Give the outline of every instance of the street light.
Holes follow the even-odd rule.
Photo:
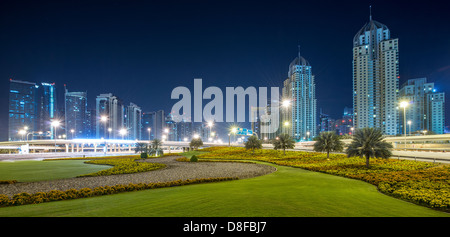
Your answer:
[[[106,128],[108,117],[106,116],[101,116],[100,119],[101,122],[104,123],[104,136],[106,139]]]
[[[403,123],[404,128],[404,132],[405,142],[404,147],[406,152],[406,108],[409,104],[409,102],[407,101],[403,101],[401,102],[400,103],[400,107],[402,107],[404,111],[404,125]]]
[[[411,127],[412,121],[410,120],[407,122],[409,126],[409,137],[411,134]]]
[[[18,134],[19,133],[21,136],[22,134],[22,141],[26,140],[24,138],[25,133],[26,135],[26,130],[19,130]]]
[[[147,130],[149,134],[149,142],[151,139],[151,128],[147,128]]]
[[[214,124],[211,120],[210,122],[209,120],[208,125],[210,129],[209,137],[210,135],[210,137],[213,136],[212,133],[212,128]]]
[[[120,129],[119,134],[122,136],[122,140],[124,140],[124,136],[127,132],[127,130],[125,129]]]
[[[307,134],[307,140],[309,140],[309,138],[310,132],[308,130],[306,134]]]
[[[111,136],[112,128],[108,128],[108,139],[111,139]]]
[[[56,151],[56,145],[57,131],[56,133],[57,129],[57,128],[60,124],[60,122],[56,120],[55,120],[51,122],[51,126],[54,127],[54,132],[55,148],[55,153]]]
[[[290,105],[290,100],[289,100],[285,99],[287,100],[282,101],[282,105],[283,107],[288,108]]]

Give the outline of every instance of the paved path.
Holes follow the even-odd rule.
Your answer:
[[[53,190],[60,190],[88,188],[93,188],[101,186],[112,186],[117,184],[142,183],[165,182],[169,181],[204,178],[235,177],[242,179],[264,175],[276,171],[276,168],[268,165],[248,163],[226,162],[179,162],[174,159],[182,157],[180,156],[170,156],[162,158],[146,159],[145,162],[153,162],[166,164],[167,168],[147,172],[130,174],[116,175],[93,177],[85,177],[46,181],[9,184],[0,184],[0,194],[11,196],[18,193],[25,192],[32,194],[38,192],[47,192]]]

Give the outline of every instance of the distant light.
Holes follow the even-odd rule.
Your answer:
[[[408,106],[409,104],[410,103],[406,101],[402,101],[401,103],[400,101],[400,107],[404,108]]]
[[[60,124],[60,122],[55,120],[56,121],[52,121],[51,124],[51,126],[56,127],[58,127]]]

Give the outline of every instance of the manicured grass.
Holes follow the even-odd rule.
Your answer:
[[[16,180],[20,182],[30,182],[61,179],[68,178],[72,178],[80,175],[97,172],[101,170],[112,168],[110,167],[112,166],[102,165],[84,164],[85,160],[68,160],[46,161],[38,161],[35,160],[31,161],[0,162],[0,180]]]
[[[360,181],[296,168],[274,165],[279,170],[271,174],[249,179],[157,189],[117,194],[98,197],[52,202],[33,205],[0,208],[0,216],[24,216],[28,217],[41,216],[70,216],[139,217],[144,216],[167,217],[273,217],[335,217],[377,217],[381,216],[398,217],[418,216],[422,217],[435,216],[448,217],[448,214],[413,204],[381,194],[373,185]]]
[[[188,158],[189,159],[194,155],[198,156],[199,155],[207,153],[208,152],[200,151],[194,151],[196,150],[192,151],[180,153],[180,155],[182,155]]]

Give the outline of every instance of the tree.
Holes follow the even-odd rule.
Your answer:
[[[255,149],[262,149],[262,141],[260,140],[255,136],[250,136],[246,142],[245,143],[244,142],[246,150],[251,149],[253,154],[254,154]]]
[[[147,158],[148,156],[149,149],[149,145],[146,143],[136,143],[135,148],[135,153],[141,153],[141,158]]]
[[[190,143],[190,146],[197,150],[199,147],[203,146],[203,140],[202,142],[201,138],[193,138]]]
[[[292,149],[295,147],[295,143],[294,139],[287,134],[281,134],[281,135],[276,138],[278,139],[273,140],[272,143],[274,146],[274,150],[283,149],[283,153],[285,156],[285,149]]]
[[[135,153],[147,153],[148,151],[148,144],[144,143],[136,143],[135,148]]]
[[[392,144],[383,141],[383,135],[381,130],[373,128],[364,128],[362,129],[357,129],[353,135],[353,139],[351,143],[348,147],[346,151],[348,157],[354,156],[358,156],[362,157],[365,156],[366,160],[366,167],[369,168],[369,159],[373,157],[388,158],[392,155],[391,148],[392,150]]]
[[[157,156],[158,154],[162,154],[162,149],[159,147],[163,144],[162,143],[159,139],[154,139],[151,144],[151,148],[149,152],[150,155],[154,155]]]
[[[327,152],[327,158],[329,158],[329,153],[335,151],[339,152],[344,150],[344,143],[340,140],[341,138],[334,132],[322,132],[315,138],[313,139],[315,140],[314,147],[314,151],[321,152]]]

